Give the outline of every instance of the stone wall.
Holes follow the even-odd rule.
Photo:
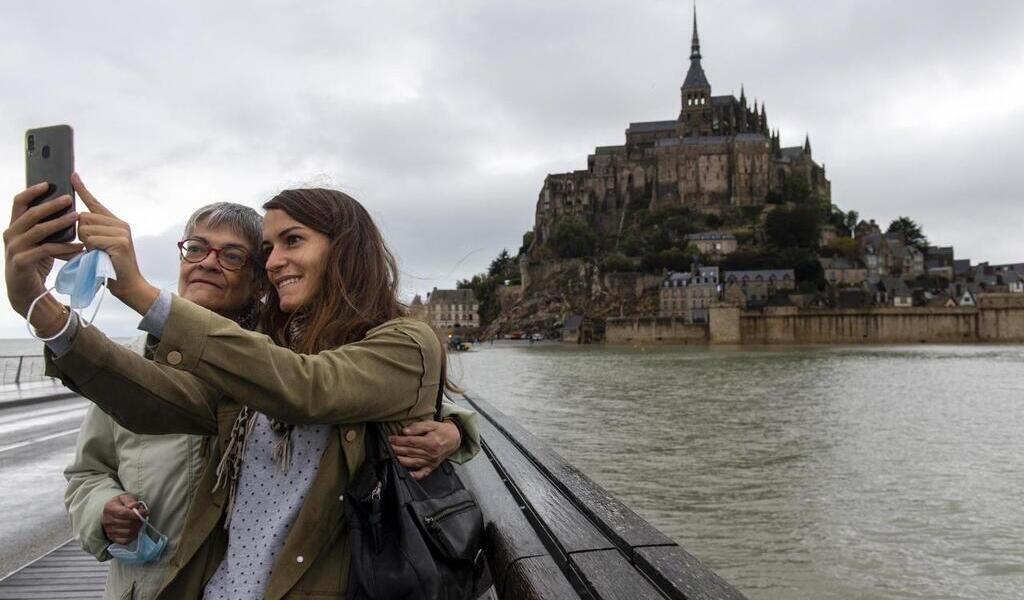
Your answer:
[[[983,294],[978,296],[979,314],[978,334],[981,339],[987,341],[1024,341],[1024,294]]]
[[[823,309],[769,308],[761,312],[741,312],[735,316],[726,314],[723,309],[712,310],[710,339],[717,343],[731,343],[731,331],[738,320],[739,342],[747,344],[862,343],[899,343],[1024,342],[1024,296],[1009,294],[979,295],[979,307],[935,308],[896,308],[854,309]]]
[[[681,317],[627,317],[623,318],[610,318],[606,320],[605,342],[615,344],[638,343],[687,343],[702,344],[707,343],[708,326],[701,324],[687,324]]]

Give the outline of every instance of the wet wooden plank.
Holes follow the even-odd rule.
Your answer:
[[[574,552],[611,549],[615,546],[581,513],[565,497],[512,443],[487,420],[480,419],[481,436],[494,459],[512,480],[547,531],[553,536],[561,556],[554,556],[559,563],[564,563],[567,555]]]
[[[534,461],[538,468],[554,481],[566,495],[577,500],[582,506],[585,513],[592,517],[620,549],[629,553],[633,547],[644,546],[675,545],[674,541],[637,514],[524,428],[517,422],[483,399],[475,396],[468,396],[471,406],[515,441],[517,446]]]
[[[459,475],[481,504],[485,519],[487,560],[492,572],[497,598],[551,599],[578,598],[565,575],[557,568],[548,551],[485,453],[481,452],[471,461],[458,467]],[[555,566],[551,570],[546,565]]]
[[[538,599],[567,600],[580,598],[551,556],[546,555],[522,559],[513,564],[508,571],[503,592],[499,597],[503,600],[534,600]]]
[[[593,596],[602,600],[664,600],[664,596],[645,578],[629,564],[617,550],[603,550],[605,551],[585,552],[573,554],[570,558],[572,565]]]
[[[537,520],[533,525],[543,529],[543,535],[550,536],[551,542],[557,545],[556,564],[564,570],[571,572],[579,585],[584,587],[592,598],[602,599],[626,598],[640,600],[652,600],[665,598],[634,567],[626,556],[584,515],[565,496],[504,434],[485,419],[480,424],[482,437],[487,451],[516,486]]]
[[[670,547],[640,548],[636,552],[637,566],[664,590],[671,590],[670,597],[680,600],[747,600],[745,596],[680,546]]]

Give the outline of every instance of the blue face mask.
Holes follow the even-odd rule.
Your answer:
[[[70,296],[69,307],[80,309],[85,308],[91,305],[96,294],[107,278],[116,279],[115,272],[110,257],[105,251],[96,249],[81,254],[66,263],[58,273],[55,284],[55,288],[57,292]]]
[[[70,296],[69,306],[73,309],[82,309],[91,305],[99,288],[105,285],[106,279],[116,279],[116,273],[109,256],[105,251],[96,249],[79,255],[66,263],[57,274],[55,286],[37,297],[30,305],[26,319],[28,321],[37,302],[54,289],[60,293]],[[72,321],[68,318],[64,328],[57,334],[49,338],[39,338],[29,325],[30,334],[43,341],[48,341],[60,336]],[[82,327],[88,327],[96,315],[102,302],[102,295],[89,321],[81,319]]]
[[[112,543],[107,548],[108,553],[114,558],[127,565],[138,565],[150,563],[157,561],[165,549],[168,542],[168,538],[151,525],[148,520],[141,515],[137,509],[132,509],[136,514],[143,524],[135,541],[127,545]],[[155,540],[146,533],[147,527],[159,536]]]

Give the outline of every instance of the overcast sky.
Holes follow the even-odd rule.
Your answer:
[[[24,187],[23,134],[26,128],[66,122],[75,128],[77,168],[95,193],[134,228],[143,269],[155,283],[173,289],[177,267],[174,243],[189,212],[210,201],[227,200],[258,206],[282,188],[313,184],[338,187],[362,201],[375,216],[400,260],[405,295],[448,286],[483,269],[504,246],[514,253],[533,221],[536,198],[546,174],[584,168],[594,146],[620,144],[629,121],[674,119],[679,113],[679,88],[688,65],[692,3],[676,1],[374,1],[356,2],[7,3],[0,24],[0,172],[8,199]],[[782,131],[783,145],[798,145],[809,132],[815,159],[827,167],[835,204],[885,224],[900,214],[916,219],[932,242],[955,247],[958,258],[995,262],[1024,262],[1024,166],[1024,4],[1008,1],[842,2],[719,0],[697,4],[704,69],[716,95],[746,90],[748,98],[766,102],[770,125]],[[115,300],[107,300],[97,323],[113,335],[129,335],[137,320]],[[7,305],[0,313],[0,337],[25,337],[23,322]]]

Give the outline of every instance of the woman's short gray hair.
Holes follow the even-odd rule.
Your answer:
[[[202,207],[193,213],[185,225],[184,237],[187,238],[193,235],[197,226],[201,224],[211,228],[228,228],[240,235],[246,240],[252,252],[258,252],[262,238],[262,218],[255,209],[240,204],[228,202],[217,202]]]

